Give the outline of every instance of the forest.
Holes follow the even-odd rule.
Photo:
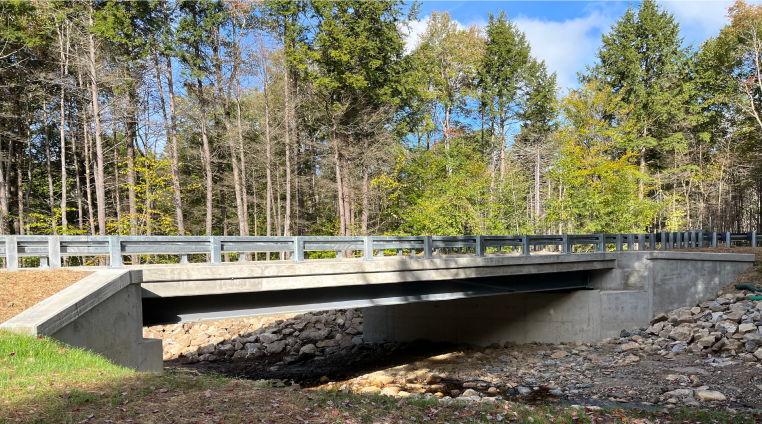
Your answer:
[[[542,60],[534,56],[528,39],[503,11],[496,10],[485,26],[462,27],[445,12],[432,13],[422,34],[409,38],[409,24],[418,19],[418,4],[398,1],[59,1],[0,1],[0,234],[183,235],[482,235],[676,231],[692,229],[741,232],[762,230],[762,6],[738,1],[728,11],[727,25],[717,35],[696,46],[685,44],[675,17],[652,0],[633,4],[603,36],[595,60],[580,74],[578,87],[562,88]]]

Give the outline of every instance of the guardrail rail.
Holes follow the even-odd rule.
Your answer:
[[[325,251],[336,252],[336,257],[341,258],[344,251],[362,251],[362,260],[369,260],[385,256],[390,250],[400,257],[407,251],[410,256],[428,259],[438,256],[457,254],[483,257],[490,252],[501,253],[507,248],[529,256],[533,246],[559,246],[563,253],[572,254],[575,246],[592,246],[594,251],[601,252],[612,246],[614,250],[658,250],[667,250],[725,246],[730,247],[737,242],[749,242],[753,247],[758,245],[757,233],[723,233],[699,231],[616,234],[590,234],[478,236],[301,236],[285,237],[233,236],[70,236],[14,235],[0,236],[0,255],[8,271],[19,270],[19,258],[39,257],[40,268],[58,269],[62,264],[62,258],[74,256],[83,257],[106,257],[111,268],[123,267],[123,256],[138,255],[178,255],[180,263],[188,263],[188,254],[206,254],[211,265],[220,265],[224,254],[236,253],[240,262],[246,261],[246,254],[266,252],[287,252],[294,262],[305,262],[305,252]]]

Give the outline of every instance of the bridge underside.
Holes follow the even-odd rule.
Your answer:
[[[314,288],[297,290],[283,290],[198,296],[143,297],[143,325],[147,326],[224,319],[327,310],[404,304],[420,302],[450,300],[520,293],[579,290],[589,287],[591,271],[573,271],[531,275],[513,275],[509,276],[380,284]]]

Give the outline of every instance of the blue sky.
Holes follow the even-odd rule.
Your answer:
[[[425,19],[433,11],[448,11],[462,26],[483,25],[488,21],[488,14],[503,9],[528,37],[535,56],[545,61],[551,71],[557,72],[559,86],[563,88],[576,87],[576,72],[584,71],[586,65],[595,62],[595,53],[600,45],[601,37],[627,8],[630,2],[621,1],[424,1],[421,4],[420,21],[411,25],[413,39],[426,27]],[[659,2],[663,7],[673,13],[680,24],[685,43],[698,46],[702,41],[717,34],[727,21],[727,8],[732,5],[731,1],[704,1],[686,0]]]

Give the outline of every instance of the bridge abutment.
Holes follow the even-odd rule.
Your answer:
[[[714,256],[704,253],[640,252],[623,252],[618,254],[616,268],[589,271],[589,290],[523,293],[432,302],[368,307],[363,309],[365,340],[369,342],[408,342],[418,339],[434,341],[488,345],[495,342],[502,344],[506,342],[525,343],[533,342],[550,343],[572,342],[578,340],[589,342],[609,337],[618,337],[621,330],[647,326],[654,314],[694,305],[714,295],[749,267],[748,259],[740,255]],[[541,280],[542,273],[535,276]]]

